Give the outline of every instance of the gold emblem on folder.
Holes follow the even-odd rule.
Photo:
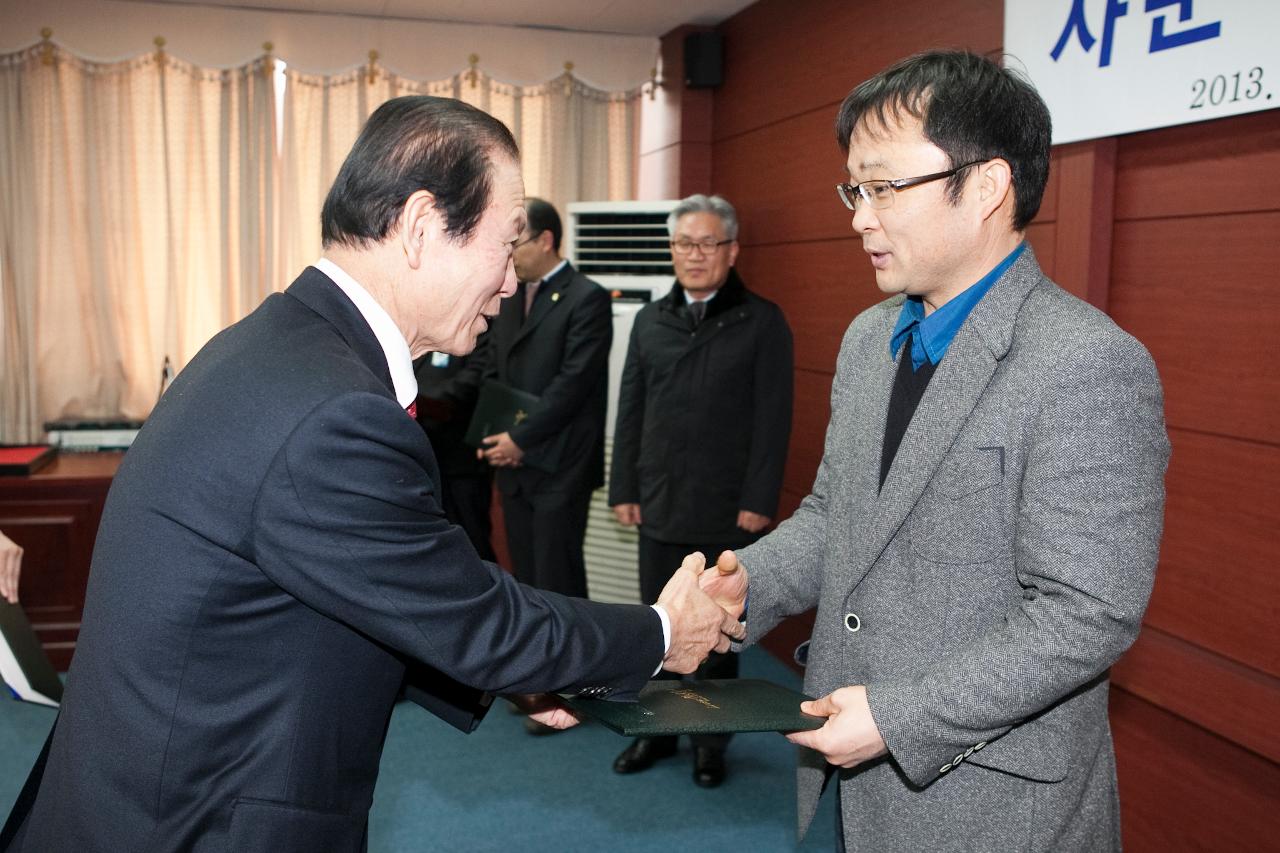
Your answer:
[[[679,689],[673,691],[674,695],[697,702],[708,709],[719,710],[719,706],[712,703],[708,698],[693,690],[689,689]]]
[[[518,409],[515,414],[514,419],[514,423],[519,424],[525,420],[528,416],[526,412],[521,409]]]

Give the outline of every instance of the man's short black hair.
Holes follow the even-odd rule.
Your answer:
[[[468,242],[490,201],[493,157],[495,151],[518,161],[520,151],[510,131],[501,121],[457,99],[418,95],[395,98],[380,105],[369,118],[343,164],[325,200],[321,214],[323,246],[339,244],[360,248],[387,238],[410,195],[424,189],[435,195],[435,208],[444,214],[448,236],[463,243]]]
[[[535,237],[544,231],[551,231],[553,238],[553,249],[559,253],[563,231],[561,219],[553,205],[543,199],[535,197],[527,197],[525,203],[529,233],[531,237]]]
[[[923,135],[948,156],[952,165],[1003,157],[1011,167],[1015,201],[1013,228],[1022,232],[1038,212],[1048,175],[1051,140],[1051,119],[1046,105],[1029,81],[1019,74],[975,53],[960,51],[930,51],[908,57],[857,86],[842,103],[836,121],[836,136],[841,149],[848,155],[851,136],[860,121],[868,119],[890,128],[899,116],[909,115],[922,122]],[[956,201],[966,173],[962,172],[949,179],[948,187],[952,201]]]

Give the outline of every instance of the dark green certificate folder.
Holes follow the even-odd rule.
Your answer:
[[[641,691],[638,702],[621,702],[565,696],[565,702],[576,712],[596,719],[620,734],[631,736],[728,733],[762,731],[787,732],[820,728],[825,722],[825,718],[802,714],[799,705],[811,697],[768,681],[753,679],[726,679],[684,682],[672,681],[653,681]]]
[[[539,396],[513,388],[495,380],[487,380],[480,389],[473,415],[463,441],[470,446],[480,448],[484,437],[509,431],[514,426],[523,421],[539,402]]]

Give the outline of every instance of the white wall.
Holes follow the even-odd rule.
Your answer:
[[[121,0],[0,0],[0,53],[8,53],[38,42],[42,27],[53,28],[53,41],[75,54],[100,61],[117,60],[153,50],[153,38],[164,36],[168,54],[199,65],[222,67],[238,66],[260,55],[265,40],[274,43],[274,55],[303,73],[333,72],[365,64],[370,49],[377,49],[381,67],[414,79],[437,80],[467,68],[469,53],[479,54],[481,70],[500,81],[525,85],[541,83],[561,75],[565,61],[574,62],[574,75],[589,85],[608,90],[627,90],[646,82],[658,55],[659,39],[641,36],[598,35],[512,27],[498,27],[285,12],[271,12]]]

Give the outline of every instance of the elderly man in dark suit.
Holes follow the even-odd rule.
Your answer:
[[[616,427],[609,500],[620,523],[639,526],[639,576],[642,601],[654,602],[681,557],[694,550],[712,555],[753,542],[776,515],[791,425],[793,369],[791,333],[779,306],[749,291],[736,271],[738,224],[735,208],[721,197],[698,194],[682,200],[667,218],[676,280],[667,296],[643,308],[635,318],[623,374]],[[693,736],[694,782],[703,787],[717,787],[725,778],[728,735]],[[676,753],[676,737],[638,738],[614,761],[615,772],[630,773],[646,769],[656,760]],[[704,678],[736,678],[737,655],[714,655],[698,674]]]
[[[524,224],[523,187],[515,142],[501,122],[457,100],[415,96],[391,100],[374,111],[334,182],[323,209],[324,256],[287,288],[208,343],[165,393],[121,465],[106,504],[93,558],[79,642],[58,721],[0,839],[0,849],[27,851],[232,851],[357,853],[366,847],[366,823],[391,710],[409,668],[411,696],[467,731],[488,708],[488,694],[567,690],[617,698],[634,696],[660,663],[687,672],[737,624],[699,591],[693,564],[679,570],[657,609],[599,604],[530,589],[476,555],[463,533],[441,515],[438,469],[425,436],[408,411],[416,393],[411,359],[431,351],[465,355],[515,282],[510,255]],[[570,723],[563,708],[538,712],[553,725]],[[664,620],[670,622],[670,645],[664,656]]]
[[[794,515],[758,543],[719,559],[723,574],[707,573],[708,584],[725,603],[741,606],[749,584],[748,635],[755,642],[785,616],[817,607],[804,686],[821,699],[801,707],[828,720],[821,729],[789,736],[801,749],[798,785],[802,834],[825,786],[837,790],[843,846],[856,851],[1007,850],[1083,853],[1120,849],[1115,765],[1107,715],[1108,669],[1138,633],[1153,581],[1161,529],[1168,444],[1159,379],[1147,350],[1098,310],[1068,294],[1043,275],[1025,236],[1046,184],[1051,134],[1048,110],[1028,81],[978,55],[937,51],[906,59],[855,88],[840,108],[836,131],[850,178],[837,187],[887,300],[858,315],[845,335],[837,363],[825,450],[812,491]]]
[[[587,588],[583,547],[591,492],[603,483],[604,430],[607,406],[608,356],[612,340],[612,318],[610,294],[559,256],[563,225],[554,207],[543,199],[526,199],[526,225],[513,249],[513,263],[519,284],[515,295],[503,301],[490,333],[492,353],[489,375],[507,385],[539,396],[539,403],[511,431],[487,437],[483,454],[496,468],[496,482],[500,492],[508,544],[516,575],[523,583],[569,595],[586,596]]]

